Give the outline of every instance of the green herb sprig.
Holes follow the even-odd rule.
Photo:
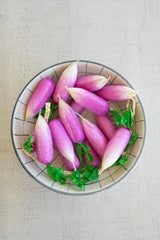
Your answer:
[[[33,135],[31,134],[29,134],[28,141],[23,144],[24,148],[27,152],[29,152],[33,150],[32,145],[33,141],[34,143]]]
[[[138,136],[138,133],[133,133],[132,132],[131,137],[128,144],[125,149],[124,151],[126,152],[129,148],[136,140]]]
[[[98,181],[98,176],[99,178],[98,172],[98,168],[91,166],[92,161],[94,161],[94,157],[91,155],[89,146],[83,143],[81,143],[77,145],[77,154],[79,158],[81,164],[81,168],[79,169],[78,169],[71,174],[67,175],[64,174],[64,169],[54,167],[49,164],[47,167],[47,172],[50,177],[55,181],[61,182],[59,183],[61,184],[65,184],[68,178],[69,179],[70,179],[73,184],[76,184],[82,191],[84,188],[84,186],[87,182],[95,180]],[[85,168],[82,161],[83,155],[85,154],[87,159],[89,162],[89,163]]]
[[[114,166],[122,165],[128,161],[130,159],[125,155],[121,155],[120,157],[110,168]]]
[[[110,110],[109,112],[114,116],[115,122],[115,123],[117,126],[124,125],[129,129],[131,129],[132,125],[133,127],[133,122],[134,118],[133,113],[131,107],[131,105],[129,105],[129,110],[123,112],[121,117],[120,113],[119,115],[120,111],[121,110]]]

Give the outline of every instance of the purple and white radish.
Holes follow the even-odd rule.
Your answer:
[[[67,88],[68,91],[76,103],[80,104],[83,107],[97,114],[98,115],[105,115],[109,110],[109,105],[105,100],[94,94],[84,89],[80,88]]]
[[[72,141],[75,143],[82,143],[84,139],[84,133],[81,125],[77,116],[71,107],[59,97],[59,112],[60,118],[64,127]]]
[[[36,151],[38,160],[42,163],[48,165],[53,160],[54,154],[53,144],[51,132],[47,122],[45,120],[40,114],[39,116],[36,123],[35,129],[35,133]]]
[[[68,170],[73,171],[74,169],[73,164],[68,160],[61,155],[61,158],[63,162],[67,168]],[[74,154],[74,164],[76,169],[78,169],[80,166],[80,162],[76,154]]]
[[[91,76],[86,76],[79,78],[76,82],[75,87],[77,87],[85,89],[92,92],[97,91],[104,87],[107,83],[110,80],[102,76],[98,75],[89,75]]]
[[[131,133],[129,129],[125,128],[122,127],[122,128],[117,129],[115,134],[114,135],[110,140],[107,145],[105,150],[104,153],[102,160],[101,168],[99,170],[99,175],[106,169],[113,165],[118,159],[121,155],[126,147],[130,139],[131,135]]]
[[[82,124],[85,135],[88,141],[99,156],[103,156],[104,152],[105,149],[108,142],[108,141],[104,135],[98,127],[94,124],[81,116],[82,120]]]
[[[54,90],[55,86],[53,79],[51,77],[41,80],[36,89],[33,93],[27,105],[25,116],[25,120],[27,120],[33,117],[37,114],[38,114],[41,109],[45,106],[45,104],[51,96]]]
[[[100,161],[101,162],[99,157],[90,144],[86,138],[83,142],[89,146],[90,148],[90,152],[93,157],[94,157],[94,161],[91,162],[91,166],[96,167],[98,167],[100,165]],[[89,161],[87,159],[85,153],[84,155],[85,162],[88,166]]]
[[[116,131],[117,127],[116,129],[115,123],[114,125],[113,123],[109,117],[104,115],[105,116],[95,115],[95,119],[98,126],[106,137],[107,137],[108,140],[110,140],[113,136]]]
[[[76,168],[74,164],[75,159],[75,155],[73,145],[66,131],[60,121],[56,119],[49,121],[49,125],[51,132],[54,144],[55,144],[60,154],[65,158],[72,163],[74,170],[76,170]]]
[[[53,101],[56,103],[58,103],[59,100],[58,95],[65,101],[67,101],[69,97],[69,94],[67,90],[66,91],[66,86],[69,87],[74,87],[75,83],[77,79],[77,71],[78,73],[77,66],[77,62],[74,62],[68,66],[63,72],[60,77],[57,83],[53,96]]]
[[[74,111],[75,112],[79,113],[80,114],[86,109],[80,105],[73,100],[72,100],[70,104],[70,105]]]
[[[131,88],[126,86],[116,85],[107,85],[97,92],[97,95],[108,101],[122,101],[127,100],[135,96],[136,95],[136,91]]]

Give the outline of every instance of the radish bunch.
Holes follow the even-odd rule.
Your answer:
[[[123,86],[116,86],[106,85],[109,79],[98,75],[85,76],[81,78],[77,79],[78,68],[77,67],[78,62],[74,62],[65,69],[60,77],[56,87],[53,80],[51,77],[43,79],[39,84],[33,93],[27,105],[25,116],[26,121],[39,113],[34,132],[33,140],[24,144],[24,147],[28,146],[29,151],[36,151],[38,161],[48,166],[48,174],[56,181],[57,174],[59,174],[59,178],[64,185],[66,178],[62,171],[55,168],[53,170],[50,164],[54,158],[54,150],[53,145],[55,145],[62,159],[68,170],[74,171],[70,177],[74,183],[76,180],[80,186],[82,181],[84,184],[88,180],[92,180],[91,175],[85,173],[88,171],[93,175],[97,173],[101,174],[106,169],[116,163],[127,146],[131,138],[131,130],[122,126],[118,128],[113,122],[108,115],[110,108],[108,101],[123,101],[132,98],[136,95],[135,91],[129,87]],[[49,99],[58,105],[60,120],[56,119],[50,120],[49,123],[45,120],[41,114],[41,110]],[[95,114],[96,125],[94,124],[80,115],[85,109],[87,109]],[[77,152],[78,156],[76,155],[75,150],[76,144],[81,154]],[[69,105],[67,102],[70,95],[73,98]],[[131,114],[133,120],[132,112],[126,114],[127,118]],[[30,147],[30,144],[34,145],[34,149]],[[84,163],[88,166],[88,168],[85,168]],[[82,167],[82,170],[76,170],[81,167]],[[93,168],[98,169],[99,166],[99,172]],[[112,114],[118,114],[118,111]],[[86,176],[90,176],[87,180]]]

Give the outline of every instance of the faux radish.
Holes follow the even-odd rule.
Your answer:
[[[74,164],[75,158],[74,160],[75,156],[73,145],[66,131],[60,121],[56,119],[49,121],[49,126],[51,130],[53,141],[57,148],[60,154],[64,157],[69,161],[72,163],[74,169],[76,169]]]
[[[131,133],[129,129],[125,128],[122,127],[122,128],[117,129],[116,132],[112,138],[111,138],[106,147],[104,153],[102,160],[102,164],[100,169],[99,170],[99,175],[106,169],[113,165],[118,159],[121,155],[126,147],[130,139],[131,135]]]
[[[69,97],[69,94],[65,87],[72,87],[74,86],[77,79],[77,62],[74,62],[68,66],[63,72],[60,77],[60,78],[57,83],[53,96],[53,101],[56,103],[58,103],[59,99],[58,100],[58,95],[65,101],[67,101]]]
[[[81,116],[82,120],[82,124],[85,135],[88,141],[99,156],[103,156],[104,151],[106,147],[108,141],[104,135],[98,127],[94,124]]]
[[[35,129],[35,133],[36,151],[38,160],[42,163],[48,165],[53,159],[54,155],[53,144],[51,132],[47,122],[45,120],[40,114],[39,116],[36,123]]]
[[[108,140],[110,140],[113,136],[116,131],[117,127],[116,129],[115,123],[114,125],[113,123],[109,117],[104,115],[105,116],[95,115],[95,119],[98,126],[106,137],[107,137]]]
[[[37,114],[38,114],[41,109],[45,106],[45,104],[51,96],[54,90],[55,86],[53,79],[51,77],[41,80],[36,89],[32,95],[27,105],[25,116],[25,120],[27,120],[33,117]]]
[[[103,99],[96,95],[84,89],[80,88],[67,88],[68,91],[72,97],[75,101],[75,102],[79,104],[83,107],[97,114],[98,115],[104,115],[108,112],[109,108],[109,104]]]
[[[81,125],[77,116],[71,107],[59,97],[59,112],[60,118],[68,134],[73,142],[78,143],[82,143],[84,139],[84,133]]]
[[[122,101],[127,100],[135,96],[136,94],[136,92],[131,88],[126,86],[116,85],[107,85],[97,92],[97,95],[108,101]]]
[[[77,87],[85,89],[92,92],[97,91],[104,87],[107,83],[110,80],[102,76],[98,75],[89,75],[91,76],[86,76],[79,78],[76,82],[75,87]]]

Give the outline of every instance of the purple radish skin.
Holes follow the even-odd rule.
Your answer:
[[[104,152],[105,149],[108,141],[104,135],[98,127],[94,124],[81,116],[82,120],[82,124],[85,135],[88,141],[92,147],[99,156],[103,156]]]
[[[76,170],[74,163],[74,150],[73,145],[70,138],[69,137],[66,131],[60,121],[56,119],[49,121],[49,125],[51,132],[53,140],[53,141],[59,152],[62,156],[72,163],[74,170]]]
[[[59,99],[58,100],[58,95],[66,102],[68,100],[69,96],[69,94],[65,87],[65,86],[70,87],[74,87],[75,84],[77,79],[77,62],[74,62],[68,66],[63,72],[60,77],[57,83],[53,96],[53,101],[56,103],[58,103]]]
[[[75,143],[82,143],[84,139],[84,133],[81,125],[77,116],[71,107],[59,97],[59,112],[60,118],[64,127],[72,141]]]
[[[122,101],[127,100],[135,96],[136,95],[136,91],[135,91],[131,88],[126,86],[116,85],[109,85],[102,88],[102,89],[97,92],[97,95],[108,101]]]
[[[80,105],[73,100],[72,101],[70,104],[71,108],[72,106],[73,111],[79,113],[80,114],[86,109]]]
[[[111,119],[107,116],[103,116],[95,115],[95,119],[98,126],[101,130],[103,133],[107,138],[109,141],[112,138],[115,133],[117,128],[116,128],[115,124],[112,123]]]
[[[52,161],[54,157],[54,153],[52,137],[50,129],[47,122],[45,120],[40,114],[39,116],[36,123],[35,129],[35,133],[36,151],[38,160],[42,163],[48,165]]]
[[[93,157],[94,157],[94,161],[92,161],[91,166],[96,167],[98,167],[99,166],[101,162],[99,157],[92,147],[89,143],[87,139],[86,138],[83,142],[89,146],[90,148],[90,152]],[[86,155],[84,155],[85,162],[88,166],[88,164],[89,163],[86,157]]]
[[[105,170],[111,166],[116,162],[123,152],[127,145],[130,139],[131,135],[131,133],[129,129],[125,128],[122,127],[122,128],[117,129],[116,132],[112,138],[111,138],[106,147],[102,160],[101,168],[99,170],[99,175]]]
[[[41,109],[45,106],[45,104],[51,96],[54,90],[55,86],[53,79],[51,77],[41,80],[36,89],[33,93],[27,105],[25,116],[25,121],[32,118],[33,117],[37,114],[38,114]]]
[[[84,89],[80,88],[67,88],[68,91],[76,103],[80,104],[83,107],[97,114],[98,115],[105,115],[109,110],[109,105],[105,100],[94,94]]]
[[[61,158],[66,167],[69,171],[74,171],[74,169],[73,164],[61,155]],[[78,169],[80,166],[80,162],[76,154],[74,154],[74,164],[76,169]]]
[[[97,91],[104,87],[107,83],[110,80],[102,76],[98,75],[89,75],[91,76],[86,76],[79,78],[76,82],[75,87],[77,87],[85,89],[92,92]]]

